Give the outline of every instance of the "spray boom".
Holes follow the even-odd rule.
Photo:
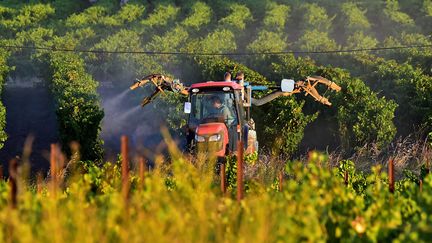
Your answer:
[[[152,74],[136,80],[133,85],[130,86],[130,89],[133,90],[137,89],[138,87],[142,87],[150,83],[154,85],[155,89],[153,93],[149,96],[144,98],[141,103],[141,106],[144,106],[151,102],[160,92],[164,93],[165,90],[183,94],[188,95],[187,87],[184,86],[178,79],[174,79],[174,80],[169,77],[159,74]]]
[[[253,119],[250,117],[252,105],[258,106],[263,105],[279,97],[288,96],[301,93],[312,96],[318,102],[330,106],[329,100],[319,93],[316,88],[319,84],[335,91],[340,91],[341,87],[329,80],[319,76],[312,76],[296,81],[283,78],[280,85],[254,85],[243,80],[215,82],[211,81],[192,84],[189,88],[184,86],[180,81],[160,74],[153,74],[136,81],[129,89],[133,90],[145,86],[154,86],[154,90],[151,95],[143,99],[141,105],[144,106],[151,102],[159,93],[167,91],[189,95],[190,90],[189,102],[185,102],[184,112],[190,115],[185,128],[188,147],[191,151],[195,150],[199,153],[210,153],[220,159],[239,148],[243,152],[242,143],[247,153],[258,152],[258,143]],[[257,99],[252,97],[253,91],[273,91]]]
[[[250,101],[251,101],[248,105],[252,104],[258,106],[265,104],[281,96],[290,96],[294,94],[301,93],[312,96],[316,101],[328,106],[332,106],[327,98],[320,95],[316,88],[318,84],[327,86],[328,88],[337,92],[341,90],[341,87],[329,80],[320,76],[311,76],[295,82],[292,80],[290,91],[286,90],[281,86],[274,87],[264,86],[258,86],[250,85],[245,83],[245,86],[249,85],[251,87],[251,91],[256,90],[278,89],[273,92],[259,99],[253,99],[249,93]],[[185,95],[189,94],[187,87],[177,79],[173,79],[169,77],[159,74],[152,74],[137,80],[130,88],[132,90],[145,86],[148,84],[152,84],[156,87],[154,91],[150,96],[143,98],[141,105],[144,106],[151,102],[159,93],[165,93],[165,91],[169,91]],[[245,87],[246,91],[247,87]]]

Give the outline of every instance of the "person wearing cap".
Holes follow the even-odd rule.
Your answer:
[[[242,71],[238,71],[240,72],[237,72],[236,76],[235,80],[236,79],[239,85],[241,85],[242,89],[241,90],[241,96],[243,101],[245,99],[244,84],[244,73]]]

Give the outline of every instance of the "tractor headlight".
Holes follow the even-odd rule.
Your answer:
[[[215,134],[217,135],[213,135],[209,137],[209,142],[215,142],[220,141],[221,137],[221,135],[219,134]]]
[[[198,142],[205,142],[205,137],[204,136],[196,135],[195,136],[195,140]]]

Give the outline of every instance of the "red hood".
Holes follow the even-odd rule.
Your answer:
[[[201,136],[206,135],[210,135],[219,133],[223,132],[228,130],[227,129],[224,123],[204,123],[206,124],[201,124],[197,127],[196,134]]]
[[[223,123],[211,122],[213,123],[209,123],[201,124],[197,127],[196,131],[196,135],[203,136],[208,138],[210,136],[216,134],[222,134],[222,140],[223,146],[221,150],[217,151],[216,150],[215,156],[217,156],[221,157],[225,156],[226,147],[228,143],[229,139],[228,131],[226,125]]]

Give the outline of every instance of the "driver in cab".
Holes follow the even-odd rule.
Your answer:
[[[212,104],[212,109],[213,107],[212,116],[213,114],[218,117],[223,117],[223,119],[228,127],[229,127],[234,124],[235,119],[232,113],[229,109],[229,108],[224,105],[221,100],[218,96],[214,96],[211,98]]]

